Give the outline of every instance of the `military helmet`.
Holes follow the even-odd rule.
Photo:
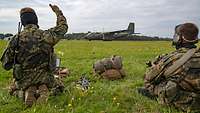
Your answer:
[[[28,7],[24,7],[26,8],[22,8],[20,11],[20,15],[21,21],[23,26],[25,26],[29,24],[33,24],[38,25],[38,20],[37,16],[35,12],[32,8]]]
[[[194,44],[198,42],[198,32],[199,32],[198,28],[195,24],[191,23],[186,23],[178,25],[175,27],[175,34],[173,40],[176,44],[179,40],[180,41],[183,43],[189,43]]]
[[[20,15],[22,15],[24,13],[35,13],[35,12],[32,8],[28,7],[24,7],[26,8],[22,8],[20,11]]]
[[[184,24],[183,24],[179,27],[178,32],[180,32],[182,35],[184,41],[189,42],[197,42],[198,40],[198,32],[199,32],[198,28],[195,24],[191,23],[186,23]]]

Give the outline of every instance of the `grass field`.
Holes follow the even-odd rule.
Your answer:
[[[59,113],[113,113],[180,113],[173,108],[160,105],[155,101],[149,99],[138,94],[136,88],[143,86],[143,76],[145,72],[146,68],[145,62],[152,59],[158,55],[170,52],[170,51],[174,50],[171,46],[171,42],[162,42],[156,41],[142,42],[114,41],[107,42],[99,41],[61,41],[55,48],[57,53],[63,52],[64,54],[59,56],[62,58],[62,65],[68,67],[71,71],[71,75],[65,79],[66,92],[56,97],[50,97],[48,104],[42,105],[36,105],[29,109],[25,109],[25,107],[22,102],[14,97],[8,96],[8,86],[11,80],[12,75],[11,71],[7,72],[0,67],[0,113]],[[123,79],[114,81],[103,80],[93,76],[91,73],[92,71],[92,65],[97,59],[101,59],[105,57],[108,57],[115,54],[116,55],[120,55],[123,57],[123,61],[124,67],[127,72],[127,76]],[[87,92],[83,92],[75,86],[75,81],[79,79],[82,74],[86,74],[91,81],[90,87]],[[0,45],[0,54],[6,46],[6,42],[1,40]]]

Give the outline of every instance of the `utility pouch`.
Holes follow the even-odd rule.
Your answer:
[[[56,67],[59,68],[61,63],[61,59],[60,58],[56,58]]]
[[[22,77],[22,69],[21,65],[17,64],[15,64],[13,71],[13,77],[17,80],[21,79]]]

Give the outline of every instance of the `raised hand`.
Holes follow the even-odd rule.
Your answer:
[[[60,10],[58,6],[56,5],[49,4],[50,8],[51,6],[52,11],[56,13],[60,12]]]

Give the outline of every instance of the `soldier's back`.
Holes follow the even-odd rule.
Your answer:
[[[169,75],[168,76],[164,75],[165,77],[163,86],[160,87],[160,86],[157,87],[160,92],[158,92],[158,97],[160,97],[161,104],[162,103],[167,104],[171,104],[175,105],[175,107],[179,108],[185,111],[191,110],[195,111],[199,111],[200,110],[198,106],[200,106],[200,94],[199,96],[200,90],[200,51],[199,49],[195,49],[196,52],[193,54],[191,54],[190,58],[187,60],[183,61],[183,65],[180,65],[174,72]],[[182,50],[178,50],[175,56],[179,56],[176,58],[178,59],[172,60],[172,64],[171,62],[168,67],[166,67],[165,71],[168,71],[172,65],[178,65],[177,62],[179,60],[186,56],[187,56],[187,52],[192,49],[180,49]]]
[[[52,46],[45,42],[44,37],[44,31],[39,29],[38,28],[36,25],[30,25],[32,24],[28,25],[24,28],[24,29],[19,35],[17,54],[17,62],[15,66],[15,70],[17,70],[14,72],[17,78],[19,87],[21,88],[25,88],[31,85],[40,83],[41,84],[47,84],[51,83],[52,76],[48,74],[49,68],[49,64],[53,50],[53,46]]]
[[[182,88],[187,91],[195,92],[196,93],[200,93],[200,51],[199,48],[193,56],[192,54],[192,56],[182,67],[182,76],[185,78],[179,83]]]

